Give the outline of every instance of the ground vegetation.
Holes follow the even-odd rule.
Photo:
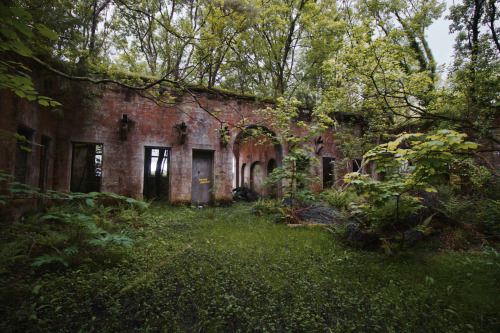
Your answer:
[[[69,262],[67,267],[59,261],[33,266],[35,258],[27,254],[32,242],[18,225],[3,226],[1,247],[2,263],[0,298],[1,331],[91,331],[138,330],[198,332],[243,331],[402,331],[496,332],[499,326],[498,289],[499,256],[495,250],[451,252],[445,249],[438,240],[395,256],[382,256],[378,253],[349,249],[326,228],[290,228],[281,223],[275,223],[266,212],[256,217],[251,204],[241,203],[225,208],[172,207],[155,203],[137,219],[137,226],[130,222],[130,213],[116,211],[109,217],[105,207],[97,208],[93,214],[108,215],[107,224],[116,232],[133,240],[132,248],[122,247],[112,251],[82,253],[82,260]],[[52,209],[52,214],[74,212],[65,205]],[[47,222],[37,221],[39,228]]]

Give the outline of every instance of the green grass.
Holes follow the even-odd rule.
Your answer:
[[[141,219],[139,230],[127,225],[121,232],[135,240],[132,248],[112,251],[102,255],[102,261],[92,258],[84,259],[82,264],[70,268],[54,265],[38,268],[23,266],[0,274],[0,332],[81,331],[230,332],[498,332],[500,328],[500,271],[497,259],[475,252],[435,252],[422,247],[396,256],[352,250],[341,243],[325,228],[300,229],[273,223],[271,217],[252,215],[251,206],[240,204],[228,208],[190,209],[156,204],[152,206]]]

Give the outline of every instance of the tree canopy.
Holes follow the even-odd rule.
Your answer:
[[[169,84],[174,86],[201,85],[209,89],[220,88],[246,94],[300,101],[301,105],[319,115],[351,114],[370,120],[365,129],[366,142],[377,142],[386,132],[389,136],[415,128],[422,130],[449,128],[465,130],[477,140],[485,138],[495,143],[500,143],[497,130],[492,124],[499,110],[499,50],[498,3],[493,0],[464,0],[450,7],[450,32],[457,33],[453,65],[446,69],[437,67],[426,37],[427,29],[444,11],[445,5],[436,0],[268,0],[129,0],[10,0],[2,10],[1,51],[23,57],[30,57],[54,72],[72,79],[100,82],[115,82],[136,90],[146,91],[159,84]],[[17,89],[4,78],[15,77],[17,65],[2,61],[2,88]],[[142,78],[131,81],[132,73]]]

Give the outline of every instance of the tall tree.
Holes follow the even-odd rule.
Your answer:
[[[260,2],[261,14],[256,30],[260,39],[257,45],[261,46],[254,49],[265,53],[257,55],[261,60],[260,65],[271,75],[272,93],[275,97],[283,96],[293,80],[293,73],[296,67],[298,48],[303,37],[303,18],[305,14],[315,3],[311,0],[286,0],[276,1],[272,1]]]
[[[79,73],[87,73],[91,71],[97,71],[95,67],[106,61],[105,55],[109,44],[107,39],[109,31],[106,21],[112,0],[96,0],[88,1],[78,0],[74,1],[66,0],[16,0],[13,5],[31,14],[33,24],[44,24],[57,34],[58,38],[49,43],[44,39],[30,38],[30,45],[36,54],[46,59],[54,57],[64,61],[72,67],[72,71],[78,70]]]
[[[111,21],[113,29],[113,45],[117,52],[115,59],[115,65],[119,68],[124,67],[133,72],[140,70],[142,74],[156,76],[168,77],[174,80],[180,80],[187,76],[187,72],[192,64],[193,48],[193,40],[195,35],[199,33],[200,25],[201,10],[199,1],[192,1],[184,2],[180,1],[146,0],[126,1],[118,0]]]
[[[500,29],[496,24],[500,18],[498,2],[489,0],[464,0],[463,2],[451,7],[448,18],[452,20],[449,31],[457,33],[454,62],[450,70],[449,76],[450,90],[443,106],[448,112],[460,119],[459,125],[471,131],[472,135],[485,138],[500,145],[500,133],[493,123],[498,114],[500,105],[500,46],[498,38]]]
[[[226,1],[208,1],[202,9],[203,20],[200,24],[200,32],[195,41],[196,53],[195,53],[198,64],[199,82],[201,84],[205,83],[209,88],[214,86],[221,80],[220,73],[221,67],[225,65],[228,55],[237,41],[240,34],[248,29],[253,24],[254,12],[252,6],[238,0]]]
[[[443,8],[434,1],[432,10],[428,9],[427,2],[406,3],[391,1],[386,2],[361,0],[354,6],[347,6],[343,8],[344,21],[348,30],[341,49],[327,64],[331,86],[325,96],[321,109],[356,114],[370,119],[370,128],[375,136],[380,132],[390,132],[402,126],[411,126],[415,121],[434,117],[429,105],[436,82],[435,67],[431,51],[427,50],[424,31]],[[422,16],[428,18],[425,23],[416,24]],[[429,12],[435,13],[429,16]]]

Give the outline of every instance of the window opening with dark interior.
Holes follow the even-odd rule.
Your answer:
[[[103,144],[87,143],[74,143],[73,145],[71,180],[70,190],[74,192],[84,192],[82,193],[96,192],[100,192],[102,174]]]
[[[353,167],[353,172],[361,172],[362,170],[361,171],[362,160],[360,159],[356,159],[352,161]]]
[[[154,147],[145,147],[144,187],[143,192],[145,198],[168,198],[169,182],[169,152],[168,148]]]
[[[267,167],[267,176],[268,176],[273,172],[276,167],[276,160],[271,158],[268,162]]]

